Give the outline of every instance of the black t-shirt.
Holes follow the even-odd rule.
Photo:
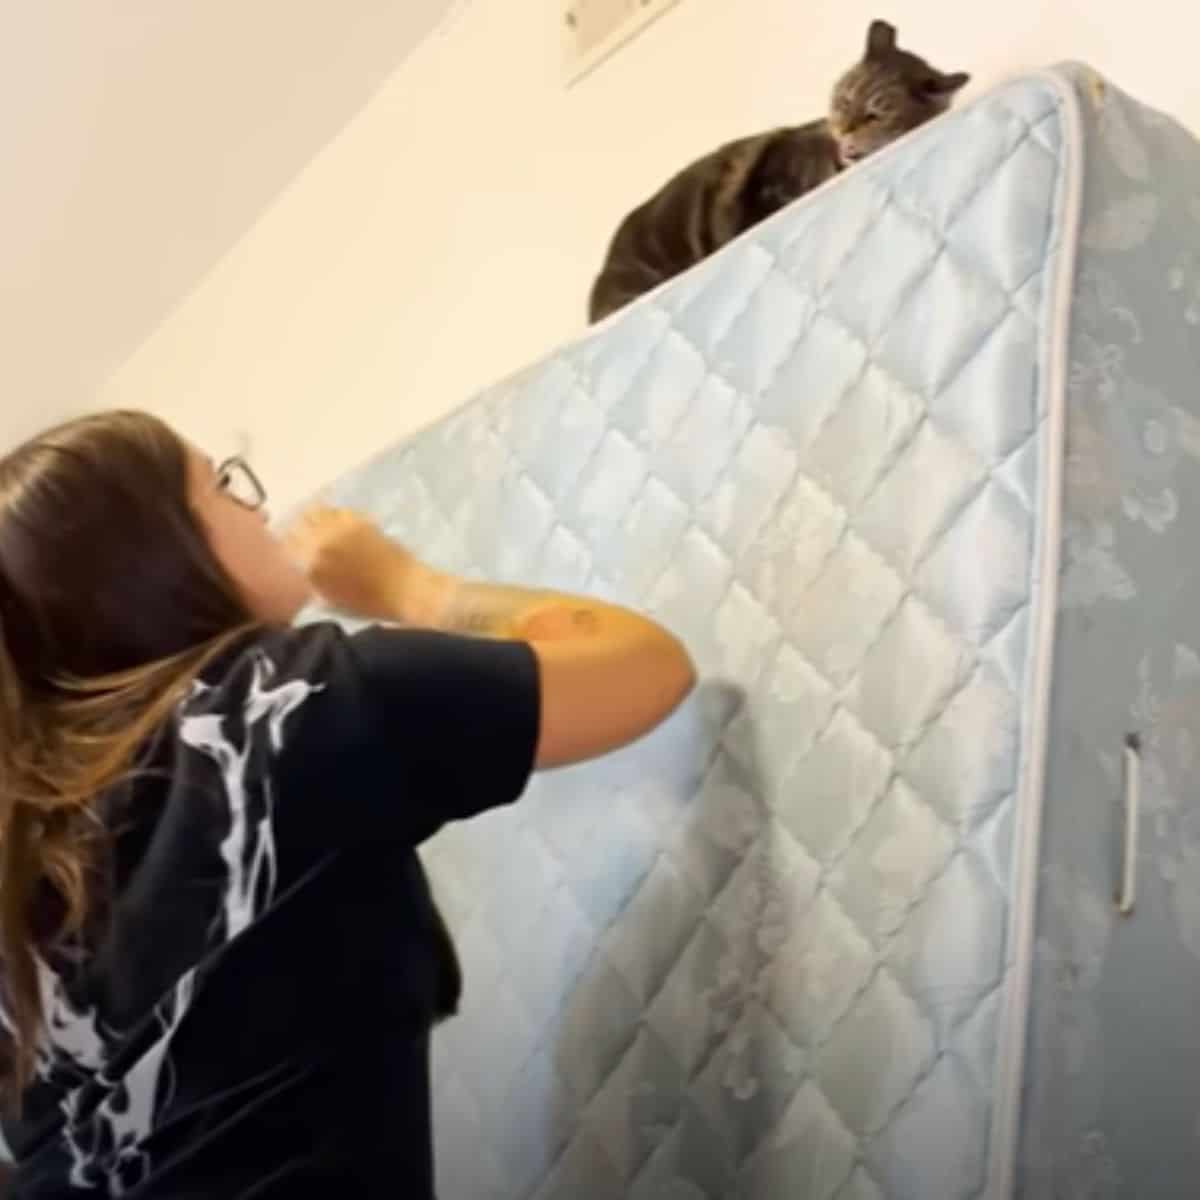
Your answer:
[[[374,628],[350,637],[331,624],[260,636],[210,668],[140,762],[136,778],[100,806],[111,835],[111,883],[89,934],[42,966],[48,1023],[36,1081],[27,1094],[24,1118],[4,1128],[19,1163],[17,1197],[129,1196],[136,1200],[303,1196],[424,1198],[434,1195],[428,1069],[430,1029],[455,1008],[460,980],[452,947],[432,898],[415,848],[444,824],[517,799],[529,779],[538,732],[539,684],[536,660],[527,644]]]

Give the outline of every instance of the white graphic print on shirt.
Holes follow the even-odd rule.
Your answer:
[[[65,1120],[62,1136],[71,1159],[71,1185],[80,1188],[104,1187],[110,1195],[121,1196],[143,1180],[151,1167],[142,1146],[155,1127],[158,1111],[171,1094],[170,1040],[193,1002],[197,966],[186,971],[157,1005],[152,1016],[157,1029],[152,1042],[125,1073],[111,1076],[108,1071],[124,1041],[121,1030],[105,1030],[95,1009],[76,1010],[59,977],[46,963],[38,962],[46,1027],[37,1070],[40,1076],[77,1079],[60,1103]],[[217,764],[228,809],[229,827],[219,849],[226,872],[220,905],[205,953],[213,954],[252,924],[272,901],[277,876],[270,781],[266,772],[249,768],[267,761],[283,750],[285,721],[322,687],[301,679],[275,683],[276,666],[259,650],[252,657],[252,679],[240,713],[210,711],[215,691],[198,681],[178,712],[178,733],[183,743]]]

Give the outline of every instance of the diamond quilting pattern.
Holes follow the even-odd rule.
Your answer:
[[[920,896],[931,879],[943,868],[953,850],[953,834],[941,824],[932,809],[921,802],[903,781],[898,780],[873,812],[844,858],[831,871],[828,885],[860,931],[875,945],[881,945],[904,925],[914,896]]]
[[[1039,446],[1044,403],[1036,321],[1057,261],[1062,160],[1058,93],[1028,80],[936,124],[781,215],[661,292],[342,482],[343,497],[377,511],[392,532],[450,569],[602,592],[651,609],[688,641],[706,680],[694,698],[654,737],[606,761],[537,779],[522,805],[439,836],[425,856],[467,965],[465,1014],[437,1037],[435,1063],[440,1172],[455,1200],[648,1198],[789,1200],[974,1197],[984,1176],[1008,910],[1006,859],[1021,748]]]

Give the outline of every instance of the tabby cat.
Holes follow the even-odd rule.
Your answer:
[[[624,219],[613,238],[603,270],[595,282],[590,298],[589,319],[597,321],[700,261],[749,228],[849,166],[946,110],[970,77],[963,72],[946,74],[897,46],[895,28],[880,19],[871,23],[863,58],[840,79],[834,88],[829,116],[800,126],[784,128],[732,142],[690,165]]]

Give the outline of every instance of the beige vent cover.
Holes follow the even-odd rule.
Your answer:
[[[566,69],[569,82],[576,81],[589,72],[637,33],[680,0],[564,0],[564,28],[566,51]]]

